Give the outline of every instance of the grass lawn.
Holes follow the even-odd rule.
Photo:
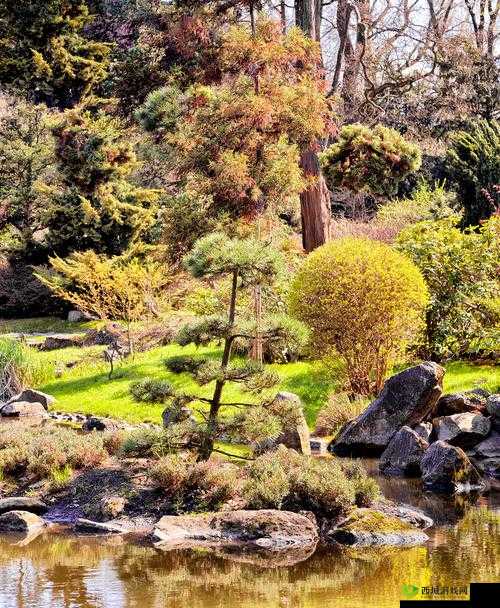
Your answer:
[[[56,317],[39,317],[37,318],[15,319],[0,319],[0,334],[19,333],[82,333],[89,329],[97,328],[104,323],[101,321],[70,322],[66,320]]]
[[[63,411],[88,413],[119,418],[135,423],[148,421],[159,422],[163,408],[161,404],[146,404],[133,402],[128,390],[131,383],[148,377],[167,379],[180,391],[205,397],[211,396],[214,383],[201,387],[187,373],[175,374],[168,371],[163,364],[165,358],[180,354],[196,354],[215,357],[221,352],[215,347],[201,348],[171,345],[135,355],[135,360],[129,360],[121,364],[115,372],[115,378],[110,381],[107,377],[107,365],[98,357],[103,347],[93,347],[85,349],[71,348],[37,354],[46,370],[45,379],[40,385],[40,389],[57,397],[56,409]],[[290,391],[299,394],[304,404],[308,425],[313,426],[318,411],[325,403],[329,394],[338,389],[338,384],[327,372],[321,362],[302,362],[271,366],[281,375],[280,390]],[[500,384],[500,368],[486,365],[476,365],[466,362],[456,362],[448,365],[444,383],[445,392],[453,392],[482,386],[496,392]],[[252,396],[239,389],[238,385],[228,384],[224,393],[225,402],[252,401]],[[54,369],[69,361],[82,361],[73,368],[64,370],[62,377],[55,379]]]

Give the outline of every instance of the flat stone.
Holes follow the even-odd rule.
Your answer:
[[[131,531],[119,525],[115,524],[99,522],[82,518],[78,518],[75,524],[75,528],[83,532],[98,533],[103,533],[124,534]]]
[[[155,526],[154,535],[162,543],[169,545],[177,545],[192,546],[215,543],[229,544],[236,543],[247,543],[266,548],[279,550],[299,546],[306,546],[316,543],[318,539],[318,529],[314,522],[303,515],[291,512],[268,509],[254,511],[242,510],[183,516],[163,516]]]
[[[472,447],[486,438],[490,432],[491,426],[489,419],[482,415],[477,413],[463,413],[437,418],[433,420],[434,431],[438,440],[447,441],[449,444],[468,449]]]
[[[428,442],[421,437],[412,429],[405,425],[394,435],[381,457],[379,463],[379,471],[387,476],[398,475],[417,476],[421,474],[420,464],[425,451],[429,446]]]
[[[40,515],[45,513],[48,508],[46,504],[38,498],[30,497],[10,497],[6,498],[0,499],[0,514],[2,514],[11,511],[22,511],[34,513]]]
[[[45,524],[44,520],[37,515],[29,512],[14,510],[0,515],[0,532],[21,532],[30,533],[44,526]]]
[[[341,456],[370,454],[375,455],[381,454],[392,438],[402,426],[414,426],[430,415],[433,411],[442,391],[442,381],[445,370],[434,362],[426,362],[405,370],[393,376],[387,380],[382,391],[377,399],[359,416],[345,425],[329,446],[329,450]]]

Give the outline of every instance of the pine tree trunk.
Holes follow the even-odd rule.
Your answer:
[[[321,172],[317,153],[318,145],[313,145],[301,151],[301,159],[300,164],[306,177],[315,177],[314,183],[300,194],[301,205],[302,235],[303,247],[307,253],[322,245],[329,240],[331,216],[330,209],[330,195]],[[296,23],[306,35],[316,40],[320,40],[321,2],[317,0],[295,0]]]

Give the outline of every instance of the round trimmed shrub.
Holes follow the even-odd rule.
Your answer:
[[[417,336],[423,327],[425,308],[429,297],[422,274],[413,262],[386,244],[366,239],[347,238],[330,242],[311,253],[300,268],[292,284],[290,296],[290,311],[312,329],[312,345],[319,355],[337,354],[345,364],[351,390],[355,394],[370,394],[380,391],[389,368],[396,359]]]

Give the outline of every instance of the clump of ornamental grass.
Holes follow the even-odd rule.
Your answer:
[[[7,400],[24,388],[41,383],[45,379],[44,372],[40,361],[38,360],[36,351],[19,341],[5,338],[0,338],[0,402]]]
[[[319,412],[316,419],[315,434],[321,437],[332,435],[339,431],[342,426],[362,413],[367,406],[367,400],[357,397],[351,398],[345,393],[338,393],[331,395],[327,403]]]

